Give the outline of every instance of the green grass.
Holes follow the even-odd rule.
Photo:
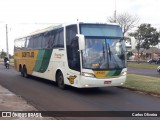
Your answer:
[[[146,92],[148,93],[160,95],[160,78],[156,77],[145,76],[141,75],[129,74],[127,76],[126,84],[125,82],[124,87],[130,88],[136,90]]]
[[[139,64],[135,62],[128,62],[128,67],[132,67],[141,68],[153,69],[157,69],[158,66],[160,66],[160,64],[156,65],[158,64],[151,63],[153,64],[145,63],[139,63]]]

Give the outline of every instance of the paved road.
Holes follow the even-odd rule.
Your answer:
[[[126,89],[122,89],[115,87],[102,88],[90,89],[77,89],[70,87],[66,90],[62,90],[57,87],[53,82],[38,78],[33,77],[29,78],[22,78],[19,73],[18,73],[13,69],[5,69],[4,66],[0,65],[0,84],[16,94],[21,96],[25,99],[31,104],[39,110],[52,111],[160,111],[160,98],[155,97],[132,91]],[[93,118],[89,117],[87,118],[76,118],[76,120],[106,120],[106,119],[106,118],[100,117],[102,118]],[[135,118],[121,118],[111,117],[113,118],[108,118],[107,119],[108,120],[135,120]],[[153,120],[153,118],[148,117],[146,118],[136,118],[136,120]],[[59,118],[57,119],[66,120],[75,120],[75,118]],[[154,120],[158,119],[160,118],[154,118]]]
[[[156,77],[160,77],[160,75],[157,71],[156,69],[152,69],[140,68],[128,67],[128,73],[133,74],[145,75],[150,76]]]

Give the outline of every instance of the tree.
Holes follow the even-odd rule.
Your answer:
[[[123,32],[123,37],[125,34],[126,33],[133,28],[134,28],[139,21],[139,18],[137,16],[133,16],[127,13],[121,13],[123,14],[118,14],[115,21],[115,18],[116,17],[109,17],[108,20],[109,22],[114,23],[116,21],[119,25],[120,24],[121,27]]]
[[[157,45],[159,41],[159,37],[160,33],[157,32],[156,28],[151,27],[151,25],[149,24],[141,24],[135,32],[128,34],[131,36],[136,37],[134,38],[138,41],[137,42],[136,48],[138,52],[138,61],[140,57],[139,55],[140,53],[140,48],[144,48],[143,49],[141,52],[142,54],[145,49],[149,49],[151,45],[152,47],[156,45]]]
[[[1,54],[1,58],[4,58],[6,56],[6,52],[2,51]]]

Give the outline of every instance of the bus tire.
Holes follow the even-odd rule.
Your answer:
[[[20,72],[22,77],[24,77],[24,75],[23,68],[20,68]]]
[[[21,65],[19,65],[19,72],[20,72],[22,77],[24,77],[23,73],[23,69]]]
[[[24,77],[24,74],[22,69],[21,72],[21,76]]]
[[[27,78],[28,76],[26,67],[24,67],[23,70],[23,77]]]
[[[58,72],[56,76],[56,81],[59,88],[64,89],[65,89],[64,77],[63,76],[62,72]]]

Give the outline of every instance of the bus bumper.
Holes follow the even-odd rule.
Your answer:
[[[82,76],[79,82],[79,85],[76,87],[81,88],[85,88],[100,87],[115,86],[121,86],[125,83],[126,79],[126,74],[125,76],[121,76],[116,78],[109,78],[101,79],[86,77]]]

